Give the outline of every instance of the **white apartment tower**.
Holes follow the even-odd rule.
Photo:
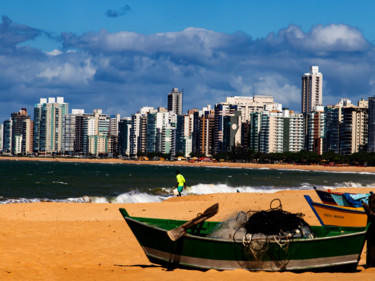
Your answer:
[[[178,90],[178,88],[172,88],[172,90],[169,94],[168,92],[168,111],[171,111],[177,114],[177,115],[181,115],[182,113],[182,96],[183,92]]]
[[[39,104],[35,104],[34,109],[34,124],[33,147],[34,152],[44,153],[62,152],[63,128],[63,119],[64,115],[68,114],[69,104],[64,102],[64,97],[58,97],[56,98],[41,98]]]
[[[305,73],[302,77],[302,82],[301,113],[309,113],[316,110],[316,106],[322,106],[322,92],[323,78],[323,74],[319,72],[319,66],[310,66],[310,73]]]
[[[261,114],[261,125],[259,135],[260,148],[260,152],[265,153],[283,153],[284,131],[284,115],[280,112],[272,112],[266,111]]]

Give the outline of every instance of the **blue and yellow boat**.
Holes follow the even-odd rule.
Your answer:
[[[353,227],[362,227],[366,226],[367,222],[367,216],[364,211],[363,207],[351,207],[334,205],[319,203],[313,201],[310,196],[306,195],[304,197],[322,225],[340,226]]]
[[[336,192],[329,189],[325,190],[317,189],[314,185],[314,189],[322,202],[325,204],[342,206],[351,207],[357,207],[361,208],[361,200],[367,202],[368,197],[369,197],[372,192],[368,193],[350,193]]]

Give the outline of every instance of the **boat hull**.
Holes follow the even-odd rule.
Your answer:
[[[317,217],[322,225],[340,226],[349,227],[363,227],[367,225],[367,216],[362,208],[358,208],[341,206],[335,206],[327,204],[323,204],[312,201],[312,200],[309,196],[305,195],[305,198],[314,212]]]
[[[314,189],[322,202],[325,204],[334,205],[338,205],[336,201],[333,197],[331,192],[326,191],[317,189],[314,186]]]
[[[323,203],[323,204],[334,205],[343,206],[348,207],[361,208],[361,200],[363,200],[367,201],[367,199],[370,194],[348,193],[334,192],[330,190],[326,191],[324,190],[320,190],[315,187],[314,188],[314,189],[319,197]],[[356,199],[351,198],[351,197],[355,197],[356,195]]]
[[[350,271],[356,269],[364,243],[366,231],[365,227],[358,232],[336,237],[310,238],[277,241],[271,240],[264,244],[264,248],[254,249],[244,246],[242,241],[238,241],[210,238],[187,234],[176,241],[171,241],[166,232],[167,230],[144,223],[135,218],[123,215],[126,221],[151,262],[170,267],[184,267],[205,270],[212,269],[223,270],[243,268],[248,270],[277,271],[330,270],[335,269]],[[209,227],[209,223],[205,222],[202,228]]]

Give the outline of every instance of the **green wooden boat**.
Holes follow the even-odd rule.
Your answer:
[[[255,238],[250,243],[241,239],[226,239],[209,237],[211,233],[220,228],[221,222],[204,221],[195,228],[187,230],[186,234],[176,241],[172,241],[166,232],[182,225],[187,221],[178,220],[135,217],[130,216],[125,209],[120,208],[121,213],[144,251],[150,262],[163,265],[168,268],[193,268],[203,270],[213,269],[222,270],[236,269],[240,268],[255,271],[355,271],[357,267],[364,244],[367,227],[311,226],[315,237],[311,238],[302,237],[298,238],[279,237]]]

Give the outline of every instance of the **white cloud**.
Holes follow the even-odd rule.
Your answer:
[[[350,52],[361,51],[368,48],[368,43],[363,37],[361,33],[358,29],[345,25],[341,24],[337,25],[331,24],[332,25],[325,26],[319,25],[314,27],[310,33],[309,32],[309,37],[305,45],[309,45],[314,46],[313,49],[317,50],[319,49],[337,51],[343,51]]]
[[[362,33],[357,29],[347,25],[316,25],[308,32],[304,32],[299,26],[291,25],[264,38],[253,40],[250,36],[243,33],[225,34],[199,28],[187,28],[181,31],[146,35],[125,31],[112,33],[105,30],[87,33],[80,36],[65,32],[61,36],[64,48],[46,53],[42,53],[32,48],[21,47],[7,48],[12,41],[15,47],[20,40],[5,40],[7,49],[0,44],[0,67],[7,70],[0,73],[0,97],[11,97],[15,104],[24,104],[26,99],[31,106],[47,93],[56,96],[64,96],[66,101],[72,103],[71,108],[84,108],[87,113],[99,107],[109,114],[115,114],[110,110],[118,110],[123,114],[130,114],[138,111],[141,106],[166,106],[167,93],[172,87],[184,88],[184,111],[194,107],[200,108],[209,104],[213,105],[224,100],[226,96],[263,94],[274,96],[275,101],[297,111],[300,111],[300,97],[301,75],[308,70],[310,65],[319,65],[324,75],[324,85],[323,101],[353,95],[365,98],[374,94],[374,82],[373,66],[375,62],[374,46],[363,38]],[[7,116],[18,108],[11,109],[0,106],[0,111]],[[13,30],[7,30],[7,34]]]
[[[74,65],[70,63],[64,63],[61,65],[57,65],[48,67],[36,75],[37,77],[42,78],[49,80],[55,80],[63,82],[72,83],[74,84],[79,83],[88,83],[92,79],[94,74],[96,73],[96,69],[92,65],[89,59],[86,59],[80,66]]]
[[[254,83],[254,88],[257,94],[264,95],[273,96],[275,101],[282,104],[284,107],[288,107],[294,109],[299,106],[300,102],[301,89],[294,85],[290,85],[286,79],[279,75],[272,75],[268,76],[259,77],[258,81]]]
[[[49,52],[47,52],[47,55],[52,56],[57,56],[62,54],[63,52],[61,50],[55,49]]]

